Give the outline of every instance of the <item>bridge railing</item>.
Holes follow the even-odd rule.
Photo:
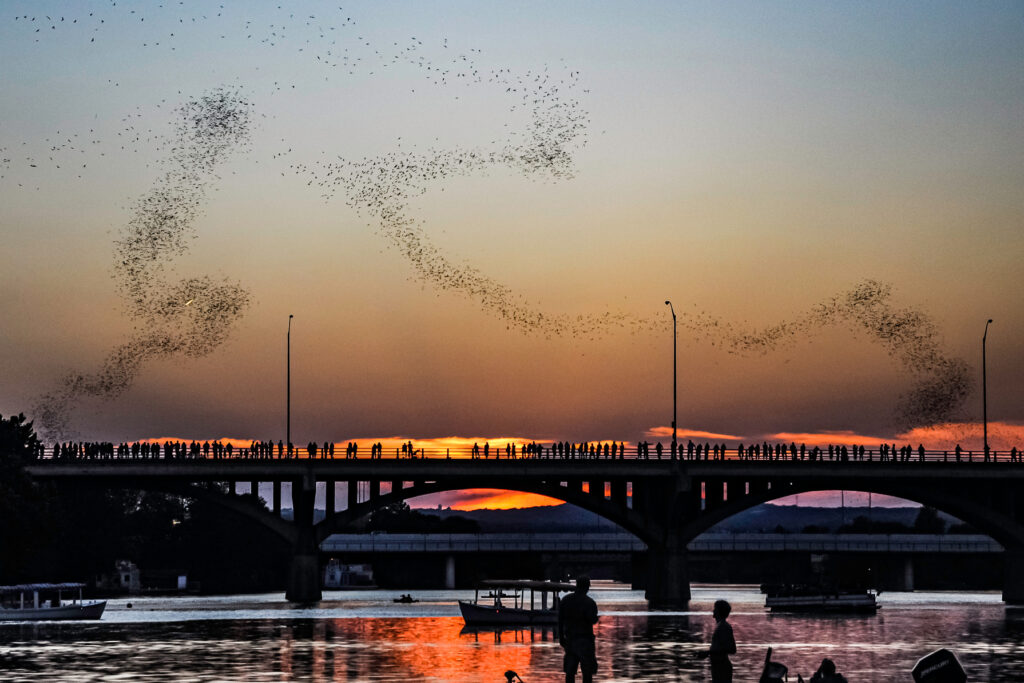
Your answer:
[[[631,534],[623,532],[594,532],[554,533],[540,532],[536,533],[464,533],[460,534],[418,533],[332,534],[320,546],[323,552],[546,552],[636,552],[646,550],[646,544]],[[970,554],[1003,552],[1004,548],[990,537],[979,534],[854,534],[832,533],[815,534],[799,533],[734,533],[708,532],[698,536],[687,544],[688,550],[698,552],[857,552],[912,553],[951,553]]]
[[[778,551],[934,553],[998,553],[1005,549],[989,536],[978,534],[859,534],[830,533],[822,534],[791,533],[704,533],[688,544],[688,550],[709,552],[736,551],[773,552]]]
[[[553,552],[579,551],[592,552],[629,552],[646,550],[646,544],[631,534],[619,532],[579,532],[575,533],[480,533],[446,534],[390,533],[372,534],[333,534],[321,543],[321,551],[328,552]]]
[[[346,442],[291,449],[274,444],[243,446],[214,441],[153,444],[138,442],[117,444],[88,442],[41,446],[35,453],[35,462],[101,461],[124,462],[194,460],[205,461],[248,460],[293,462],[299,460],[389,459],[474,460],[611,460],[656,461],[678,459],[684,461],[734,461],[747,463],[814,462],[823,464],[860,462],[915,463],[941,462],[945,463],[1024,462],[1023,454],[1016,449],[983,451],[958,449],[946,450],[889,447],[885,448],[847,447],[819,448],[779,444],[733,447],[701,445],[692,449],[681,443],[677,453],[673,454],[671,447],[652,445],[599,442],[576,444],[543,442],[519,443],[500,448],[472,447],[422,447],[412,446],[376,449],[372,454],[363,444],[354,452],[348,451]]]

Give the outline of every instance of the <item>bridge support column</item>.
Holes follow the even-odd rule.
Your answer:
[[[325,483],[325,509],[327,514],[330,515],[336,511],[336,482],[333,480],[327,480]]]
[[[1006,604],[1020,605],[1024,604],[1024,548],[1005,547],[1004,555],[1004,579],[1002,597]]]
[[[456,564],[454,555],[448,555],[446,558],[445,573],[445,588],[450,589],[454,589],[456,586]]]
[[[659,546],[651,544],[648,553],[648,581],[645,596],[651,607],[660,608],[686,607],[691,597],[687,565],[687,552],[684,545]]]
[[[906,557],[904,561],[904,581],[903,590],[908,591],[914,591],[914,562],[912,557]]]
[[[611,488],[613,502],[624,508],[627,506],[627,490],[626,481],[623,479],[613,480]]]
[[[318,551],[314,526],[314,511],[316,492],[315,479],[311,476],[292,482],[292,499],[296,532],[286,592],[287,601],[303,603],[318,602],[321,598],[320,573]]]

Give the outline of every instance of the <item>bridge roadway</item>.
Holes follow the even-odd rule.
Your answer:
[[[320,546],[324,553],[464,553],[489,552],[547,552],[624,553],[646,551],[647,545],[633,535],[619,532],[586,532],[582,533],[501,533],[455,534],[376,533],[372,534],[332,534]],[[686,544],[689,552],[835,552],[975,554],[1003,553],[1003,546],[987,536],[976,534],[849,534],[705,533]]]
[[[973,480],[1000,478],[1024,479],[1024,465],[1009,461],[985,462],[980,460],[958,462],[935,460],[899,462],[892,461],[722,460],[672,460],[666,459],[550,459],[544,458],[510,459],[426,458],[340,459],[301,458],[283,459],[122,459],[36,460],[26,468],[33,477],[46,480],[81,479],[113,482],[159,480],[230,482],[235,481],[280,482],[312,477],[319,481],[334,480],[385,481],[492,476],[505,477],[541,475],[587,480],[593,477],[631,477],[644,478],[682,475],[688,478],[760,478],[768,474],[796,479],[824,477],[838,481],[848,478],[879,477],[918,480],[947,480],[951,477]]]
[[[295,601],[319,600],[319,543],[380,507],[426,494],[470,488],[492,488],[534,493],[565,501],[599,514],[640,539],[648,547],[649,567],[647,594],[653,605],[684,605],[690,597],[686,560],[689,543],[720,521],[763,502],[798,493],[821,490],[850,490],[892,495],[930,505],[969,523],[1001,544],[1006,572],[1003,595],[1007,602],[1024,604],[1024,496],[1019,496],[1024,467],[1005,456],[992,462],[930,458],[909,461],[764,459],[681,460],[631,457],[574,459],[545,457],[488,459],[434,457],[359,459],[301,458],[39,459],[27,466],[36,479],[75,485],[153,489],[204,497],[265,524],[294,545],[288,595]],[[234,495],[242,484],[273,482],[272,512],[250,497]],[[281,484],[290,483],[294,520],[281,519]],[[319,489],[325,492],[328,513],[324,521],[314,522],[314,504]]]

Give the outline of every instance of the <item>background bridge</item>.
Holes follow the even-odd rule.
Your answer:
[[[153,489],[206,498],[267,525],[293,545],[292,561],[287,596],[294,601],[319,600],[319,546],[328,537],[384,505],[431,493],[470,488],[493,488],[534,493],[565,501],[603,516],[639,539],[648,548],[649,572],[646,583],[648,599],[656,605],[677,605],[689,601],[688,544],[715,524],[749,507],[784,496],[816,490],[854,490],[898,496],[946,511],[994,538],[1004,549],[1004,600],[1024,603],[1024,499],[1016,494],[1024,475],[1024,467],[1008,460],[919,461],[750,459],[696,460],[662,458],[584,459],[557,458],[485,459],[445,458],[372,459],[288,458],[281,459],[219,458],[141,460],[116,458],[36,460],[28,469],[35,478],[75,485]],[[250,496],[237,496],[238,484],[273,483],[272,511]],[[290,486],[294,519],[289,521],[280,517],[281,483]],[[318,488],[326,500],[327,517],[317,523],[313,518]]]

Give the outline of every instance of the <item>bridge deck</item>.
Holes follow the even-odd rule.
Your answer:
[[[47,479],[89,478],[111,480],[174,479],[192,481],[288,481],[310,477],[319,480],[358,480],[405,481],[434,479],[536,477],[540,476],[556,479],[622,478],[633,479],[670,476],[721,478],[755,478],[767,476],[798,479],[827,477],[836,479],[874,477],[909,479],[947,479],[951,477],[973,479],[1024,478],[1024,467],[1016,462],[971,462],[913,461],[907,462],[849,461],[845,462],[776,460],[713,460],[705,461],[641,459],[606,460],[526,459],[505,460],[412,458],[408,459],[222,459],[140,460],[115,458],[88,460],[36,460],[26,468],[34,477]]]

